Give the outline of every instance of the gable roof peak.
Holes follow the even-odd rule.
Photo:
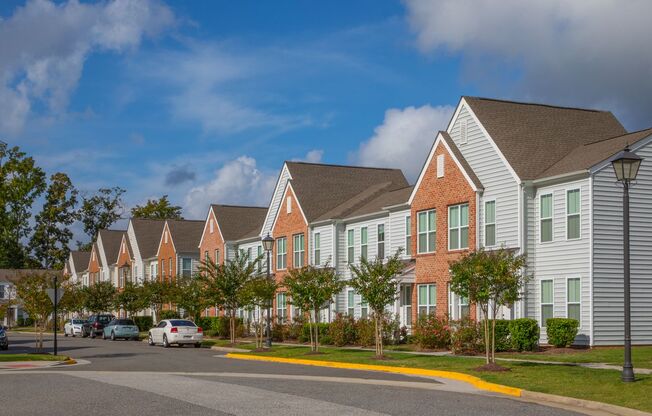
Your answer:
[[[469,96],[462,96],[466,101],[471,100],[478,100],[494,102],[498,103],[511,104],[530,106],[534,106],[545,107],[554,109],[571,110],[592,112],[601,113],[612,113],[608,110],[604,110],[582,107],[570,106],[556,105],[547,103],[533,102],[513,100],[494,98],[489,97]]]

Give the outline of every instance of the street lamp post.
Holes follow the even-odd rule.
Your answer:
[[[263,247],[267,254],[267,278],[271,280],[271,253],[274,243],[274,239],[268,234],[262,241]],[[267,307],[266,336],[266,340],[265,344],[266,348],[272,348],[271,319],[271,304],[272,302],[270,298]]]
[[[623,248],[624,294],[624,363],[621,378],[622,382],[633,382],[635,379],[633,367],[631,360],[631,319],[630,296],[630,250],[629,215],[629,188],[631,184],[636,178],[640,166],[643,159],[631,151],[627,145],[625,149],[616,155],[611,159],[611,163],[615,172],[617,180],[623,184]]]

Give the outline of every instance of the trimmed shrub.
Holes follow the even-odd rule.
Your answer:
[[[451,349],[454,354],[466,354],[484,352],[483,331],[480,323],[476,322],[469,317],[465,318],[451,323],[452,328],[450,338],[451,340],[450,345]]]
[[[559,348],[568,347],[573,344],[579,328],[579,323],[576,319],[562,318],[551,318],[546,321],[546,328],[548,343]]]
[[[375,327],[374,323],[371,319],[367,318],[361,318],[356,322],[357,344],[363,346],[363,347],[375,345]]]
[[[512,348],[520,352],[523,351],[535,351],[538,346],[540,332],[537,320],[529,318],[521,318],[510,321],[508,325],[509,329]]]
[[[339,313],[330,325],[329,331],[329,335],[334,345],[339,346],[352,345],[356,343],[357,334],[356,331],[356,324],[354,318],[350,316]]]
[[[451,340],[451,330],[447,319],[438,317],[433,314],[425,316],[420,316],[414,329],[414,340],[419,347],[425,349],[436,349],[449,348]]]
[[[131,318],[135,321],[134,322],[138,327],[140,332],[145,332],[152,328],[153,326],[153,318],[150,316],[135,316]]]
[[[175,319],[179,319],[180,317],[179,313],[177,311],[171,310],[163,310],[160,314],[159,320]]]
[[[401,337],[401,332],[399,316],[388,313],[383,316],[383,343],[387,345],[396,345],[400,343]]]
[[[297,318],[286,324],[286,335],[287,333],[286,340],[300,341],[303,335],[304,327],[305,320]]]
[[[327,337],[329,333],[329,325],[331,324],[325,323],[319,323],[318,328],[319,338],[320,344],[324,344],[328,343],[324,341],[324,337]],[[309,323],[304,323],[302,327],[302,331],[299,337],[299,342],[310,342],[310,327]],[[329,339],[331,342],[333,341]]]
[[[286,340],[288,334],[287,325],[281,324],[277,322],[274,322],[272,328],[272,341],[275,342],[282,342]]]
[[[510,337],[509,326],[510,320],[495,319],[495,348],[496,352],[502,352],[507,351],[511,349],[511,342]],[[480,332],[481,337],[481,341],[483,345],[483,352],[484,350],[484,320],[479,324],[481,325]],[[491,329],[492,321],[489,322],[490,330],[489,334],[491,337]]]

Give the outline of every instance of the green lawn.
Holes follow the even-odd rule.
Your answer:
[[[586,368],[558,365],[506,362],[500,364],[510,368],[511,372],[497,373],[478,372],[473,369],[484,363],[482,359],[428,356],[393,352],[386,353],[392,359],[380,361],[373,359],[373,352],[354,349],[340,349],[322,348],[323,355],[305,355],[310,350],[306,347],[294,347],[276,346],[272,352],[261,353],[260,355],[313,360],[334,361],[355,363],[456,371],[473,375],[490,382],[526,389],[527,390],[604,402],[646,411],[652,411],[652,376],[641,375],[637,376],[637,382],[630,384],[624,384],[619,380],[620,375],[618,371],[590,369]]]
[[[501,353],[497,354],[497,357],[504,358],[510,358],[549,361],[583,363],[604,363],[616,365],[622,365],[624,357],[623,347],[604,347],[602,348],[595,348],[588,350],[578,350],[578,352],[573,352],[565,354],[553,354]],[[645,368],[652,369],[652,346],[638,346],[633,348],[632,353],[632,360],[635,368]]]
[[[57,356],[48,354],[0,354],[0,362],[23,361],[63,361],[69,359],[69,357],[58,355]]]

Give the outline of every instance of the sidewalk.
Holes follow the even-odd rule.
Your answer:
[[[0,362],[0,370],[15,370],[36,369],[40,369],[52,367],[67,364],[67,361],[13,361],[11,362]]]

